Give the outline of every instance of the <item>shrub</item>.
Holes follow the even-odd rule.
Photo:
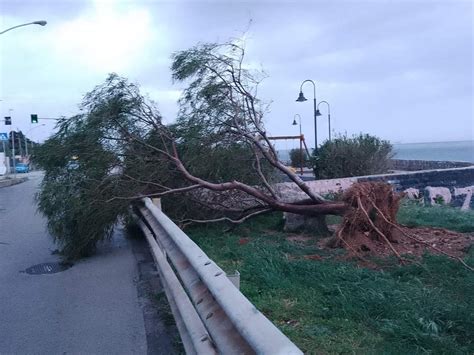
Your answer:
[[[361,134],[350,137],[344,134],[338,136],[331,141],[326,141],[318,150],[317,154],[313,155],[312,160],[313,169],[316,177],[326,179],[386,173],[388,171],[390,159],[393,157],[392,146],[389,142],[368,134]]]
[[[292,149],[290,152],[290,160],[291,166],[296,168],[301,166],[301,149],[297,148],[299,149]],[[309,161],[308,156],[304,150],[303,151],[303,166],[307,166]]]

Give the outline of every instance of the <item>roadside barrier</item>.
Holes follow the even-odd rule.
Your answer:
[[[303,353],[238,290],[227,277],[224,271],[214,262],[176,225],[148,198],[144,198],[142,207],[134,208],[138,224],[144,233],[149,244],[171,309],[186,352],[188,354],[247,354],[290,355]]]

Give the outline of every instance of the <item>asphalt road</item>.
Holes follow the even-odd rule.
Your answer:
[[[119,232],[114,238],[114,243],[100,249],[98,254],[75,264],[72,268],[56,274],[40,275],[30,275],[21,271],[35,264],[58,261],[58,257],[51,254],[55,247],[45,227],[45,220],[36,210],[34,196],[41,178],[40,173],[30,173],[29,181],[13,186],[0,189],[0,354],[147,354],[146,334],[142,309],[140,307],[136,284],[139,278],[136,261],[129,241]]]

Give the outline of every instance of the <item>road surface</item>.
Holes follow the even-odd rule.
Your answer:
[[[147,348],[147,336],[144,323],[144,316],[137,293],[137,284],[139,277],[137,262],[129,241],[120,234],[114,237],[114,243],[100,249],[98,254],[75,264],[72,268],[55,274],[39,275],[31,275],[21,272],[36,264],[59,261],[58,256],[51,254],[55,247],[45,227],[45,220],[36,210],[34,195],[43,176],[39,173],[31,173],[28,181],[17,185],[0,189],[0,354],[141,354],[152,353]]]

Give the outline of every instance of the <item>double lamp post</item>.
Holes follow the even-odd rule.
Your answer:
[[[322,115],[319,110],[319,105],[322,103],[326,104],[328,109],[328,115],[329,137],[329,141],[331,141],[331,135],[330,112],[330,104],[326,101],[322,101],[317,104],[316,93],[316,86],[313,80],[308,79],[303,81],[300,87],[300,92],[298,98],[295,100],[298,102],[303,102],[307,100],[303,93],[303,84],[310,82],[313,86],[313,98],[314,120],[315,143],[315,153],[317,153],[318,146],[317,129],[317,117]]]

